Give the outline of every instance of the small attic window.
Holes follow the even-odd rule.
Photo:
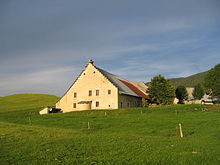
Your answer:
[[[83,73],[84,76],[86,73]]]
[[[95,70],[93,73],[95,74]]]

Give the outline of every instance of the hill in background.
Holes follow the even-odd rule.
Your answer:
[[[0,103],[1,107],[0,108],[0,112],[5,111],[23,110],[38,107],[40,106],[40,108],[47,106],[55,106],[55,102],[60,98],[58,97],[53,95],[41,94],[16,94],[8,96],[0,97]]]
[[[207,75],[208,71],[204,72],[202,72],[197,74],[182,78],[175,78],[169,79],[172,84],[176,87],[180,85],[187,87],[193,87],[199,83],[201,83],[201,85],[204,81],[205,76]]]

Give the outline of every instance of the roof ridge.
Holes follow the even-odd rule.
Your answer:
[[[95,66],[96,68],[101,70],[116,77],[119,79],[130,82],[132,82],[132,81],[125,79],[117,75],[111,73],[105,70]]]
[[[114,76],[118,77],[118,76],[109,72],[105,70],[95,66],[97,68],[95,69],[101,70],[105,72]]]

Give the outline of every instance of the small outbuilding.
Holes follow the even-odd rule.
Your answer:
[[[62,112],[61,109],[58,108],[46,107],[45,108],[39,111],[40,116],[41,115],[51,113],[61,113]]]

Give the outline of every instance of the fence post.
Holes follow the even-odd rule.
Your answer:
[[[183,137],[182,126],[180,122],[179,124],[180,136],[182,139]]]
[[[90,129],[90,123],[88,121],[88,129]]]

